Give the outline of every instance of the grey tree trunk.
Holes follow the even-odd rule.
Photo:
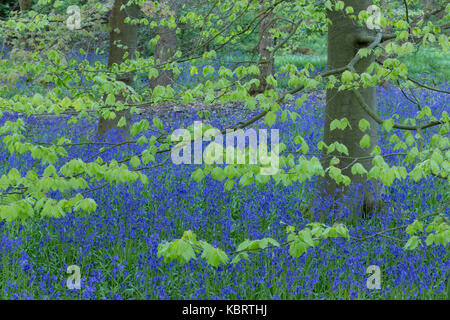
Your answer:
[[[30,49],[30,43],[28,42],[30,38],[30,33],[32,32],[28,32],[25,36],[19,38],[19,43],[21,47],[22,45],[24,49]],[[19,0],[19,6],[21,11],[27,11],[31,9],[32,1],[33,0]]]
[[[270,47],[274,48],[274,40],[269,31],[274,27],[274,16],[272,11],[270,14],[262,16],[259,22],[258,47],[259,61],[258,61],[260,72],[260,74],[258,78],[259,82],[259,86],[253,86],[250,91],[251,95],[261,93],[268,89],[268,85],[266,80],[267,76],[268,76],[274,73],[274,59],[271,55]],[[265,9],[265,0],[261,0],[261,11]]]
[[[439,20],[444,18],[446,15],[446,9],[445,11],[446,6],[445,3],[440,2],[436,0],[425,0],[424,8],[425,14],[423,20],[423,22],[424,26],[433,15],[435,17],[434,18]]]
[[[155,64],[163,64],[169,61],[173,56],[176,50],[177,43],[177,39],[176,28],[170,28],[166,26],[159,25],[157,29],[157,33],[160,37],[156,45],[154,58],[155,60]],[[151,82],[151,88],[158,86],[164,86],[171,85],[174,80],[174,75],[172,70],[168,70],[163,67],[158,68],[159,73],[158,78]],[[172,0],[167,2],[171,10],[172,14],[176,15],[176,2]]]
[[[32,9],[31,8],[32,1],[30,0],[19,0],[19,4],[20,8],[21,11],[28,10]]]
[[[127,59],[134,59],[136,55],[137,39],[137,26],[125,22],[125,17],[137,17],[139,9],[136,5],[128,6],[123,10],[119,10],[122,4],[126,4],[127,0],[114,0],[114,4],[110,16],[110,41],[109,48],[108,67],[110,67],[114,64],[121,64]],[[128,110],[116,112],[116,119],[105,119],[100,116],[97,132],[99,136],[103,135],[109,130],[113,128],[118,128],[118,123],[122,117],[125,117],[127,125],[121,128],[128,132],[131,119],[131,116]],[[133,74],[129,73],[124,75],[119,76],[117,80],[121,81],[130,86],[133,86]],[[125,53],[129,53],[125,60],[123,57]],[[118,96],[117,100],[123,99],[123,96]],[[127,46],[125,48],[118,45]]]
[[[349,90],[339,91],[335,88],[326,91],[326,105],[324,115],[324,142],[328,145],[336,141],[347,146],[350,158],[340,158],[340,163],[336,166],[341,169],[343,174],[349,176],[352,181],[351,187],[360,184],[364,187],[357,192],[352,191],[352,199],[362,204],[364,212],[371,211],[374,205],[374,200],[377,187],[374,183],[375,191],[370,191],[368,187],[369,183],[364,175],[352,175],[351,170],[354,158],[369,157],[373,148],[378,142],[378,125],[359,105],[353,93]],[[365,47],[370,44],[357,42],[360,36],[373,35],[372,31],[354,22],[345,15],[344,11],[328,11],[328,17],[331,21],[328,30],[328,70],[346,66],[356,54],[361,47]],[[326,195],[332,196],[335,200],[340,199],[350,189],[338,184],[327,174],[323,180],[322,188]],[[376,87],[357,89],[372,110],[376,110]],[[352,6],[356,15],[362,10],[366,10],[372,2],[368,0],[345,0],[345,6]],[[330,131],[330,123],[335,119],[339,119],[348,118],[351,127],[344,130],[337,129]],[[363,72],[374,61],[374,57],[370,56],[359,61],[355,66],[357,73]],[[370,136],[370,147],[364,149],[360,145],[360,140],[366,133]],[[370,124],[370,128],[365,132],[360,131],[359,124],[360,119],[366,119]],[[372,158],[358,160],[368,172],[372,166]],[[328,168],[331,157],[323,156],[323,166]],[[330,155],[342,155],[337,152]]]
[[[425,4],[424,9],[426,11],[430,11],[434,9],[437,9],[436,0],[425,0]]]

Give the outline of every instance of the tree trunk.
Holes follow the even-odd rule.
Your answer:
[[[446,8],[445,4],[440,3],[436,0],[425,0],[424,9],[425,14],[423,20],[423,22],[424,26],[433,15],[437,21],[438,20],[442,19],[446,16],[446,12],[445,8]]]
[[[19,42],[20,46],[23,46],[23,49],[29,50],[30,48],[30,46],[28,42],[30,38],[30,32],[26,33],[23,37],[19,37]],[[27,11],[31,9],[32,1],[30,0],[19,0],[19,6],[21,11]]]
[[[20,8],[21,11],[30,10],[31,8],[31,0],[19,0],[19,4]]]
[[[137,17],[139,9],[136,5],[126,6],[123,11],[119,8],[128,2],[124,0],[114,0],[114,4],[110,16],[110,41],[109,48],[108,67],[111,67],[114,63],[119,65],[126,60],[135,58],[137,43],[137,26],[125,22],[125,17]],[[127,125],[121,128],[128,134],[131,118],[129,110],[117,111],[115,119],[105,119],[100,116],[97,132],[99,136],[103,136],[107,131],[113,128],[118,128],[118,123],[122,117],[125,117]],[[124,75],[118,76],[117,80],[121,81],[129,86],[133,85],[133,73],[129,73]],[[122,94],[115,99],[120,100],[124,98]],[[124,59],[124,53],[128,53],[128,56]],[[127,48],[117,46],[119,45],[126,46]]]
[[[160,25],[157,29],[157,33],[160,37],[156,45],[154,58],[155,60],[155,64],[162,64],[168,62],[173,56],[176,50],[177,40],[176,28],[169,28],[169,27]],[[166,70],[164,67],[158,68],[159,74],[157,78],[150,85],[152,89],[158,86],[165,86],[173,84],[174,79],[173,70]],[[175,15],[175,1],[168,1],[171,13]]]
[[[361,209],[365,212],[371,211],[374,205],[374,197],[378,187],[373,183],[374,190],[369,189],[370,184],[365,175],[352,175],[351,170],[354,158],[369,157],[371,152],[378,142],[378,125],[360,106],[351,90],[339,91],[335,88],[326,91],[326,104],[324,116],[324,141],[328,146],[336,141],[343,144],[348,148],[349,158],[339,158],[340,162],[336,166],[342,170],[342,174],[351,177],[351,187],[362,186],[358,191],[352,190],[352,200],[363,206]],[[361,47],[367,47],[369,43],[359,43],[357,39],[361,36],[375,34],[364,26],[357,24],[345,15],[344,11],[328,11],[328,17],[332,22],[328,28],[328,70],[346,66],[356,54]],[[322,182],[325,194],[330,196],[335,200],[341,199],[351,188],[344,188],[342,184],[338,185],[327,173]],[[372,110],[376,110],[376,87],[370,87],[357,89]],[[361,10],[366,10],[372,3],[368,0],[346,0],[344,5],[353,7],[356,17]],[[348,118],[351,128],[330,130],[330,123],[335,119],[339,119]],[[370,56],[359,61],[354,67],[358,73],[364,72],[369,65],[374,61],[374,57]],[[366,134],[370,135],[370,147],[364,149],[360,145],[360,140]],[[360,119],[366,119],[370,124],[370,129],[364,132],[359,129],[359,123]],[[372,166],[372,158],[358,160],[368,172]],[[323,155],[323,168],[329,167],[331,157]],[[336,152],[330,155],[344,155]]]
[[[254,95],[255,94],[261,93],[268,89],[268,85],[266,79],[270,75],[274,73],[274,59],[271,55],[270,47],[274,48],[274,39],[269,31],[274,27],[274,16],[272,11],[269,15],[262,15],[259,24],[258,48],[259,60],[258,65],[259,63],[260,74],[258,78],[259,82],[259,86],[253,86],[250,90],[250,94]],[[261,11],[265,10],[265,2],[266,1],[262,0]]]
[[[433,9],[437,9],[436,2],[435,0],[425,0],[425,4],[424,9],[426,11],[432,11]]]

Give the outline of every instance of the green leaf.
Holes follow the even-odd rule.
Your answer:
[[[365,119],[361,119],[359,122],[359,126],[360,130],[364,132],[368,129],[370,129],[370,122]]]
[[[148,78],[150,79],[154,78],[155,80],[159,75],[159,73],[157,69],[155,68],[150,68],[148,74]]]
[[[203,74],[204,76],[208,76],[209,74],[213,74],[214,72],[214,67],[210,66],[207,66],[203,68]]]
[[[301,231],[300,231],[298,235],[299,239],[300,239],[305,243],[311,247],[314,247],[314,242],[312,238],[311,230],[308,228],[306,228]]]
[[[181,239],[177,239],[172,242],[159,244],[157,254],[158,257],[164,257],[164,262],[170,262],[174,260],[177,260],[183,263],[187,263],[191,259],[195,259],[195,252],[191,244]]]
[[[42,104],[44,101],[44,99],[42,95],[38,93],[36,93],[31,100],[31,102],[34,106],[38,106]]]
[[[361,140],[360,142],[360,146],[363,148],[367,148],[370,147],[371,140],[369,135],[365,134]]]
[[[266,248],[270,246],[268,245],[275,247],[279,247],[280,245],[275,239],[271,238],[267,237],[269,238],[265,238],[258,240],[253,241],[256,242],[258,244],[258,248],[260,249],[264,249]]]
[[[182,237],[181,239],[185,241],[191,241],[195,243],[196,242],[197,242],[196,238],[196,234],[195,234],[190,230],[188,230],[184,232]]]
[[[224,188],[226,191],[230,191],[233,188],[235,181],[231,179],[228,179],[225,183]]]
[[[162,131],[163,129],[163,125],[162,121],[158,118],[153,118],[153,124],[158,130]]]
[[[202,245],[203,251],[201,257],[205,259],[210,266],[216,267],[221,263],[227,263],[229,259],[225,252],[223,250],[216,248],[205,242],[204,241]]]
[[[347,70],[343,72],[341,77],[341,81],[344,83],[348,83],[348,82],[352,81],[353,77],[352,73],[349,71]]]
[[[351,171],[353,175],[359,174],[362,175],[367,174],[367,170],[364,168],[362,164],[358,163],[357,163],[353,165]]]
[[[277,80],[272,76],[274,75],[268,75],[270,76],[266,77],[267,84],[268,84],[274,87],[277,87]]]
[[[423,226],[422,222],[416,219],[416,220],[406,228],[406,233],[411,236],[412,235],[417,232],[423,232]]]
[[[105,102],[106,104],[111,106],[115,105],[116,100],[114,94],[111,93],[109,94],[108,95]]]
[[[349,232],[347,228],[342,224],[339,224],[335,226],[335,228],[338,234],[342,236],[343,237],[348,239],[349,237]]]
[[[219,167],[217,167],[213,169],[211,173],[211,177],[216,180],[221,181],[222,181],[227,177],[223,169]]]
[[[239,252],[245,250],[246,250],[250,247],[249,246],[254,242],[249,240],[250,239],[245,239],[244,241],[240,243],[237,247],[237,250],[235,250]]]
[[[265,184],[270,181],[270,175],[266,175],[258,174],[256,175],[255,176],[255,180],[260,183],[263,184]]]
[[[270,128],[274,123],[275,125],[276,119],[276,113],[272,111],[270,111],[266,114],[265,118],[265,122]]]
[[[324,238],[335,238],[339,237],[339,235],[336,229],[337,228],[332,227],[328,227],[323,231],[322,236]]]
[[[154,98],[160,99],[164,98],[164,96],[166,92],[166,88],[163,86],[158,85],[153,89],[152,96]]]
[[[242,259],[249,260],[249,257],[247,252],[241,252],[235,256],[230,263],[235,264],[242,260]]]
[[[64,2],[60,0],[56,0],[53,5],[54,8],[58,8],[62,6],[63,4],[64,6]]]
[[[121,117],[121,118],[118,123],[118,127],[122,127],[126,125],[126,121],[125,117]]]
[[[336,11],[343,10],[344,8],[344,2],[342,1],[337,1],[335,5],[335,7]]]
[[[301,97],[296,99],[295,103],[298,108],[301,108],[303,106],[304,102],[306,102],[308,98],[309,97],[305,94],[304,93]],[[295,117],[294,119],[291,120],[295,121]]]
[[[205,175],[202,169],[200,168],[197,169],[197,170],[192,173],[191,178],[192,179],[197,182],[200,182],[205,176]]]
[[[287,116],[288,114],[286,110],[283,110],[281,114],[281,119],[283,123],[287,121]]]
[[[382,128],[387,132],[391,131],[394,125],[394,119],[390,118],[392,119],[385,120],[383,123]]]
[[[348,156],[349,155],[348,150],[348,148],[344,145],[337,142],[335,142],[335,147],[337,151]]]
[[[239,179],[239,184],[245,187],[253,183],[254,181],[253,173],[250,171],[243,175],[242,174],[240,181]]]
[[[427,246],[431,246],[435,241],[435,235],[434,233],[430,233],[427,237],[425,241],[425,242]]]
[[[292,257],[297,258],[301,256],[304,252],[306,252],[309,247],[305,242],[298,240],[297,241],[293,241],[290,245],[289,252]]]
[[[421,241],[418,236],[412,236],[407,242],[404,247],[404,249],[409,250],[413,250],[417,248],[421,242]]]
[[[198,68],[195,66],[191,66],[190,73],[191,76],[199,74],[198,73]]]
[[[78,211],[79,210],[84,211],[90,213],[95,212],[97,208],[97,206],[96,202],[92,199],[85,199],[78,201],[76,205],[74,206],[74,210]]]
[[[133,156],[130,161],[130,164],[135,168],[141,165],[141,161],[140,161],[139,157],[135,156]]]
[[[338,119],[334,119],[330,124],[330,131],[332,131],[340,127],[340,121]]]

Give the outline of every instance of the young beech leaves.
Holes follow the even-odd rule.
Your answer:
[[[226,264],[228,263],[235,264],[243,259],[247,260],[250,259],[250,254],[259,251],[283,246],[277,240],[268,237],[263,239],[251,240],[247,239],[240,243],[232,254],[234,255],[231,261],[225,251],[215,247],[204,241],[197,240],[197,236],[192,231],[187,230],[180,239],[176,239],[171,242],[163,242],[158,247],[158,257],[163,257],[165,262],[170,262],[176,260],[182,263],[185,263],[192,259],[196,259],[198,253],[201,253],[200,257],[204,259],[210,266],[217,267],[221,264]],[[330,227],[320,223],[315,222],[309,224],[303,229],[297,232],[295,226],[289,226],[286,228],[287,234],[287,241],[283,245],[289,245],[289,253],[295,258],[299,257],[309,249],[319,244],[320,239],[343,237],[349,239],[349,234],[348,229],[342,224],[336,224]]]

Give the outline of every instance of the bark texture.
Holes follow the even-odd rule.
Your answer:
[[[127,59],[134,59],[136,55],[137,39],[137,26],[125,22],[126,17],[137,17],[139,9],[136,5],[126,6],[124,10],[120,10],[121,4],[126,4],[127,0],[114,0],[114,4],[110,16],[110,41],[109,48],[108,67],[111,67],[114,63],[119,65]],[[105,119],[101,117],[98,124],[98,128],[97,132],[99,136],[103,135],[109,130],[113,128],[118,128],[118,123],[122,117],[125,117],[127,125],[121,128],[128,132],[131,119],[131,116],[128,110],[116,111],[116,119]],[[117,77],[117,80],[121,81],[130,86],[133,85],[133,73],[129,73]],[[115,98],[118,100],[123,99],[123,94]],[[128,56],[124,59],[124,53],[128,53]]]
[[[265,90],[269,88],[266,79],[268,76],[274,73],[274,59],[271,55],[270,47],[274,48],[274,39],[269,31],[274,27],[274,16],[272,11],[268,14],[263,14],[259,22],[258,41],[258,52],[259,58],[258,65],[259,63],[260,74],[258,78],[259,82],[259,86],[253,86],[250,91],[252,95],[264,92]],[[265,0],[262,0],[261,11],[265,10]]]
[[[176,50],[177,43],[177,39],[176,28],[169,28],[169,27],[160,25],[157,29],[157,33],[160,37],[156,45],[154,58],[156,64],[163,64],[171,60]],[[151,88],[158,86],[164,86],[171,85],[174,80],[174,75],[172,70],[168,70],[163,67],[158,68],[159,74],[156,80],[151,83]],[[174,0],[166,2],[169,5],[171,14],[176,15],[176,4]],[[168,15],[166,18],[169,19]]]
[[[341,169],[343,174],[349,176],[352,181],[352,187],[359,185],[364,187],[357,192],[353,190],[352,198],[363,205],[362,209],[366,212],[373,208],[377,187],[374,183],[375,191],[369,191],[366,176],[358,175],[352,175],[351,170],[353,161],[357,158],[367,158],[358,160],[368,172],[372,166],[372,160],[369,155],[378,141],[378,125],[359,105],[357,99],[350,90],[339,91],[335,89],[329,89],[326,93],[326,105],[324,115],[324,142],[329,145],[336,141],[348,146],[349,158],[340,158],[340,163],[336,166]],[[351,20],[343,11],[328,11],[328,17],[331,21],[328,30],[328,70],[346,66],[352,59],[360,48],[368,46],[370,43],[360,43],[357,38],[367,35],[374,35],[373,32]],[[327,175],[323,180],[322,191],[336,199],[340,199],[349,189],[339,185]],[[376,91],[375,87],[357,89],[372,110],[376,110]],[[366,10],[372,3],[368,0],[345,0],[345,6],[352,6],[356,15],[362,10]],[[349,120],[351,128],[330,130],[330,123],[335,119],[341,119],[345,117]],[[370,56],[359,61],[354,67],[358,73],[364,72],[369,65],[374,61],[374,57]],[[370,147],[364,149],[360,145],[360,140],[366,133],[370,136]],[[366,119],[370,124],[370,128],[365,132],[360,131],[358,122],[362,119]],[[324,155],[323,166],[328,168],[331,158]],[[331,155],[343,156],[339,152]]]
[[[21,11],[28,10],[32,9],[31,8],[32,1],[30,0],[19,0],[19,4],[20,8]]]
[[[425,4],[424,8],[426,11],[430,11],[434,9],[438,9],[437,8],[436,0],[425,0]]]

